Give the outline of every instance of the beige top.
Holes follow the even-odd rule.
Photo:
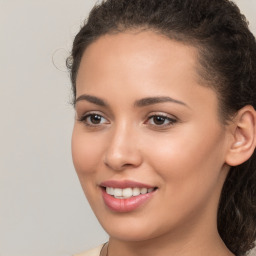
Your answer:
[[[84,252],[79,254],[73,255],[76,256],[100,256],[100,252],[103,246],[104,245],[101,245],[97,247]]]

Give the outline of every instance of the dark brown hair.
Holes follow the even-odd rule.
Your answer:
[[[228,119],[245,105],[251,105],[256,109],[256,45],[255,38],[249,30],[247,21],[233,2],[226,0],[107,0],[95,6],[92,10],[88,18],[75,38],[71,56],[67,60],[67,65],[70,71],[74,100],[76,96],[76,78],[82,56],[87,47],[100,37],[106,34],[117,33],[129,30],[153,30],[170,38],[193,46],[198,49],[199,62],[198,73],[207,86],[211,86],[217,93],[219,98],[219,111],[224,121]],[[256,238],[256,153],[254,152],[250,159],[241,165],[231,168],[222,190],[218,213],[218,228],[220,235],[228,248],[238,256],[243,255],[254,246],[254,242]]]

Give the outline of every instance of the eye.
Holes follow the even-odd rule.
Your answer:
[[[103,117],[103,116],[96,113],[90,113],[85,115],[80,118],[79,117],[79,121],[83,122],[85,125],[90,126],[98,126],[102,124],[106,124],[109,123],[107,119]]]
[[[149,117],[146,123],[150,124],[148,125],[161,126],[168,126],[172,125],[178,121],[174,118],[168,117],[170,116],[163,115],[159,115],[155,114],[157,115],[153,115]]]

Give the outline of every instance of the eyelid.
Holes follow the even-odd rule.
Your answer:
[[[150,112],[149,115],[148,113],[146,118],[148,118],[154,116],[160,116],[172,119],[174,120],[178,120],[178,119],[175,115],[166,113],[167,112]]]
[[[99,111],[88,111],[86,112],[81,113],[83,114],[78,114],[77,112],[77,120],[80,120],[85,118],[86,116],[96,114],[94,115],[99,115],[104,117],[104,115]]]
[[[169,119],[169,123],[167,124],[158,125],[156,124],[149,124],[147,125],[153,126],[158,128],[162,128],[171,126],[178,122],[179,120],[176,116],[161,112],[154,112],[152,113],[151,111],[151,113],[147,115],[146,120],[145,122],[144,120],[144,124],[147,124],[151,118],[159,116],[159,117],[163,117],[167,119],[168,121]]]
[[[78,114],[77,119],[77,121],[84,123],[87,126],[95,127],[110,123],[107,117],[105,117],[105,116],[102,112],[98,111],[90,111],[83,113],[80,117]],[[106,121],[107,119],[107,122],[98,124],[90,124],[85,122],[85,120],[89,117],[93,115],[97,115],[105,119]]]

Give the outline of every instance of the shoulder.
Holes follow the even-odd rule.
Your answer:
[[[76,254],[73,256],[99,256],[100,254],[101,248],[102,250],[103,245],[101,245],[97,247],[89,250],[82,253]]]

